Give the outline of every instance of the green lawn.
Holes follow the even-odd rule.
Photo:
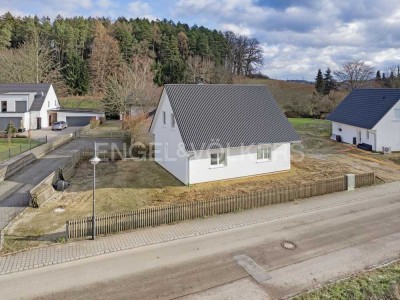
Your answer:
[[[331,132],[331,122],[327,120],[307,118],[289,118],[289,120],[292,125],[300,135],[302,140],[302,143],[305,149],[306,153],[319,153],[317,154],[334,152],[333,153],[337,150],[342,148],[341,144],[331,140],[330,138]]]
[[[73,108],[90,109],[94,109],[101,110],[102,108],[102,104],[100,100],[101,99],[93,98],[87,98],[75,97],[77,98],[71,97],[67,97],[65,98],[61,98],[59,99],[61,107],[66,108]]]
[[[400,263],[398,262],[392,264],[351,278],[314,291],[310,293],[304,294],[293,299],[300,300],[335,299],[339,300],[341,299],[345,300],[349,299],[353,300],[384,299],[400,299]]]
[[[11,144],[9,143],[7,138],[0,138],[0,161],[2,161],[26,151],[27,151],[43,143],[43,142],[38,141],[32,139],[30,143],[28,138],[13,138]]]

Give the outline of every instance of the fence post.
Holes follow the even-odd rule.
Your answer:
[[[0,250],[2,250],[4,242],[4,230],[0,230]]]
[[[353,174],[347,174],[345,175],[346,181],[346,189],[347,191],[351,191],[355,189],[355,175]]]
[[[66,221],[66,238],[69,239],[69,221]]]

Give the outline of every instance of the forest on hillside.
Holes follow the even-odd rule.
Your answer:
[[[193,83],[201,78],[210,83],[232,83],[232,77],[238,75],[248,76],[257,73],[262,63],[262,51],[259,40],[230,32],[222,32],[195,25],[191,27],[185,24],[164,20],[131,19],[119,18],[115,21],[105,18],[86,18],[82,17],[64,18],[60,16],[52,20],[46,17],[18,17],[6,12],[0,19],[0,82],[49,82],[55,85],[60,95],[90,95],[124,103],[113,104],[120,110],[133,103],[144,101],[160,91],[156,88],[166,83]]]

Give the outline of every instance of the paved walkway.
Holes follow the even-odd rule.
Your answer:
[[[111,235],[97,238],[95,241],[87,240],[35,249],[11,255],[0,257],[0,275],[70,261],[117,251],[123,250],[195,236],[241,227],[248,225],[271,221],[296,215],[304,214],[343,205],[372,200],[380,196],[400,193],[400,181],[361,189],[351,192],[342,192],[303,200],[241,212],[184,222],[173,225],[168,225],[152,228],[133,231],[127,233]]]

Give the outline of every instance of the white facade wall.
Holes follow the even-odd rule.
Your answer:
[[[382,147],[390,147],[392,151],[400,151],[400,100],[378,123],[374,128],[377,133],[377,140],[376,144],[377,150],[375,151],[382,151]]]
[[[7,101],[7,112],[11,112],[11,113],[16,111],[16,104],[14,104],[18,101],[26,101],[27,103],[26,111],[28,111],[31,104],[30,98],[34,97],[32,96],[34,95],[24,94],[4,94],[0,96],[0,102],[3,101]],[[0,116],[2,116],[2,114],[4,113],[0,112]]]
[[[167,95],[164,89],[153,123],[152,130],[154,134],[155,152],[155,161],[179,180],[185,184],[188,184],[188,162],[187,153],[183,147],[183,143],[177,123],[173,129],[171,126],[171,119],[172,109]],[[163,111],[166,115],[166,125],[163,124]]]
[[[97,119],[95,120],[99,120],[105,114],[101,113],[94,113],[86,112],[88,113],[80,112],[74,112],[62,111],[58,111],[57,114],[57,121],[66,121],[66,118],[69,117],[92,117]]]
[[[48,91],[44,102],[39,114],[39,116],[41,119],[41,124],[42,128],[50,127],[49,122],[49,114],[48,110],[60,108],[59,102],[52,85],[49,89]],[[36,124],[37,119],[36,118],[32,121]],[[32,127],[32,129],[36,129],[36,127]]]
[[[189,184],[221,180],[255,175],[290,170],[290,143],[285,143],[283,144],[275,144],[271,145],[272,152],[270,161],[257,161],[257,146],[232,148],[217,150],[210,150],[198,151],[189,159],[190,173],[190,177]],[[225,166],[211,166],[211,153],[218,153],[225,150],[227,162]]]
[[[336,135],[340,135],[342,139],[342,142],[346,143],[353,144],[353,139],[355,136],[357,144],[361,143],[365,143],[371,145],[374,151],[376,151],[376,129],[371,130],[335,122],[332,122],[332,134]]]
[[[54,90],[51,85],[48,91],[44,102],[42,107],[40,111],[31,112],[29,111],[34,100],[36,93],[10,93],[4,94],[0,96],[0,101],[7,101],[7,113],[0,113],[0,117],[22,117],[23,121],[23,126],[26,130],[33,129],[37,129],[37,118],[41,117],[41,122],[42,128],[49,127],[49,115],[48,110],[60,108],[60,105]],[[27,106],[25,113],[15,113],[16,108],[15,101],[27,101]]]

